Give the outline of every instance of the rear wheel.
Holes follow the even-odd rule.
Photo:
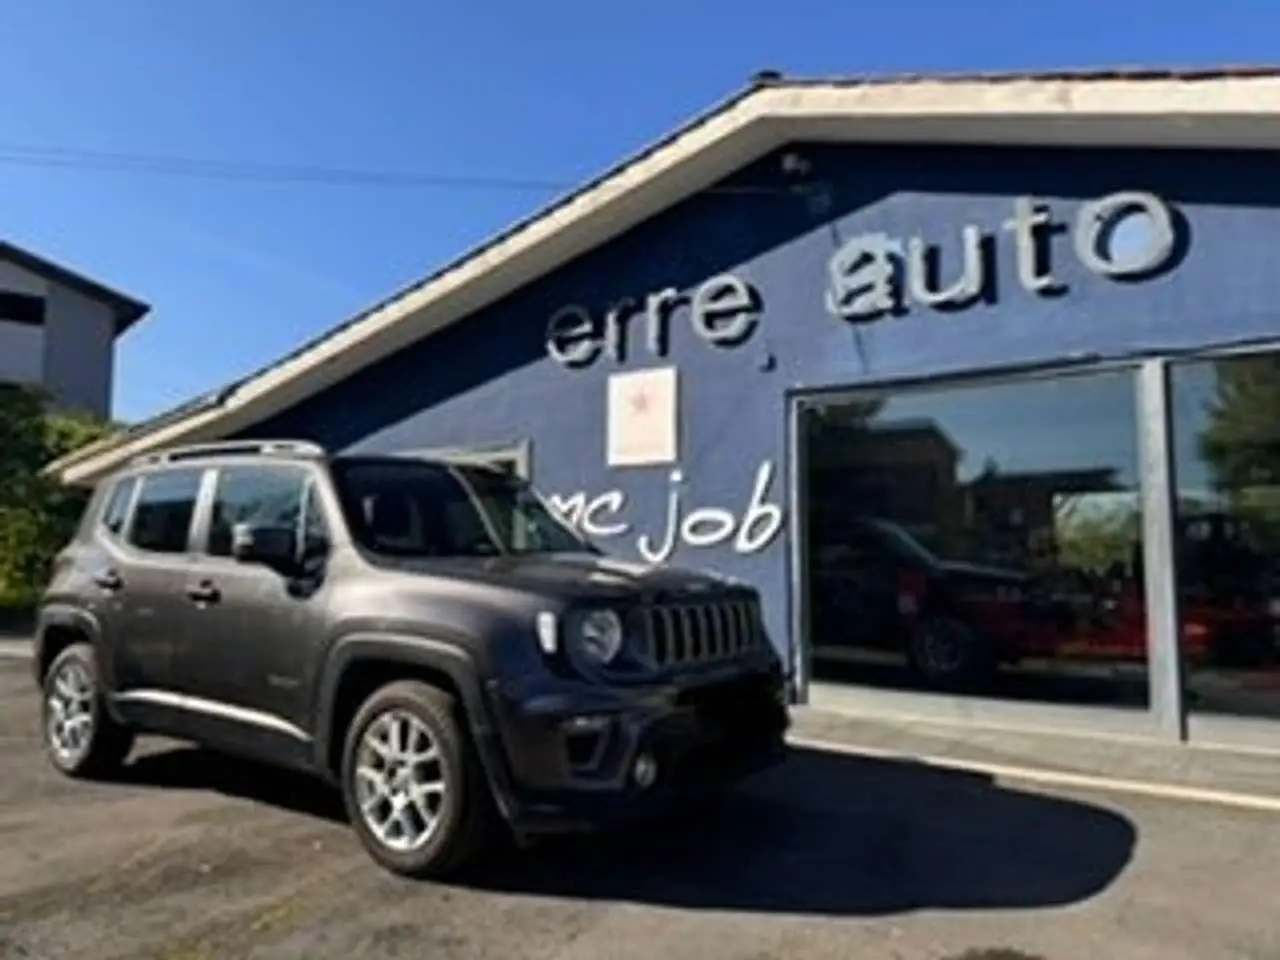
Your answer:
[[[56,657],[46,673],[43,686],[42,733],[46,754],[57,769],[68,776],[79,778],[98,778],[115,772],[125,761],[134,743],[134,734],[112,721],[105,708],[92,646],[87,643],[76,643],[66,648]]]
[[[443,691],[420,681],[396,681],[378,690],[361,706],[347,733],[343,752],[342,789],[347,812],[363,846],[376,861],[393,872],[410,877],[446,877],[475,862],[494,835],[497,822],[487,784],[467,734],[457,720],[453,698]]]
[[[974,689],[990,681],[995,671],[995,664],[989,646],[982,636],[968,624],[951,616],[933,615],[922,619],[912,632],[909,642],[909,657],[912,668],[929,686],[950,690]]]

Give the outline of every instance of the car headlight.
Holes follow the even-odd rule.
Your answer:
[[[605,665],[613,661],[622,651],[624,640],[623,626],[620,617],[612,610],[600,609],[585,612],[571,619],[569,639],[575,650],[589,662],[598,665]]]

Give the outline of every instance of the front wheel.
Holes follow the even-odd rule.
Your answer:
[[[92,645],[86,643],[76,643],[66,648],[56,657],[46,673],[43,685],[42,734],[46,753],[55,767],[65,775],[76,778],[96,778],[114,773],[125,761],[134,743],[133,734],[113,721],[105,709]]]
[[[943,690],[960,691],[974,690],[989,682],[996,668],[989,646],[981,635],[967,623],[950,616],[934,615],[921,620],[916,626],[909,639],[908,657],[913,671],[929,686]]]
[[[487,785],[466,733],[455,717],[454,700],[444,691],[420,681],[396,681],[378,690],[361,706],[348,731],[344,745],[342,789],[347,812],[362,844],[377,863],[398,874],[417,878],[449,876],[473,862],[490,840],[495,820]]]

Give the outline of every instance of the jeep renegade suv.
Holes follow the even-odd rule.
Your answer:
[[[317,775],[340,788],[354,829],[373,858],[389,870],[412,876],[442,876],[472,859],[503,824],[518,842],[540,833],[598,827],[623,815],[652,813],[699,788],[725,784],[781,760],[788,720],[781,662],[764,633],[757,591],[713,576],[611,561],[555,517],[528,484],[494,469],[388,456],[331,456],[307,442],[257,441],[189,446],[138,460],[98,486],[73,541],[60,553],[39,615],[35,668],[43,693],[43,737],[51,763],[73,778],[103,775],[125,762],[136,734],[160,734]]]

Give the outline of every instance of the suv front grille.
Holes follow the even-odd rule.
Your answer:
[[[730,659],[761,642],[763,634],[758,603],[750,600],[666,603],[643,608],[640,612],[639,639],[647,659],[659,669],[677,665],[704,663]]]

